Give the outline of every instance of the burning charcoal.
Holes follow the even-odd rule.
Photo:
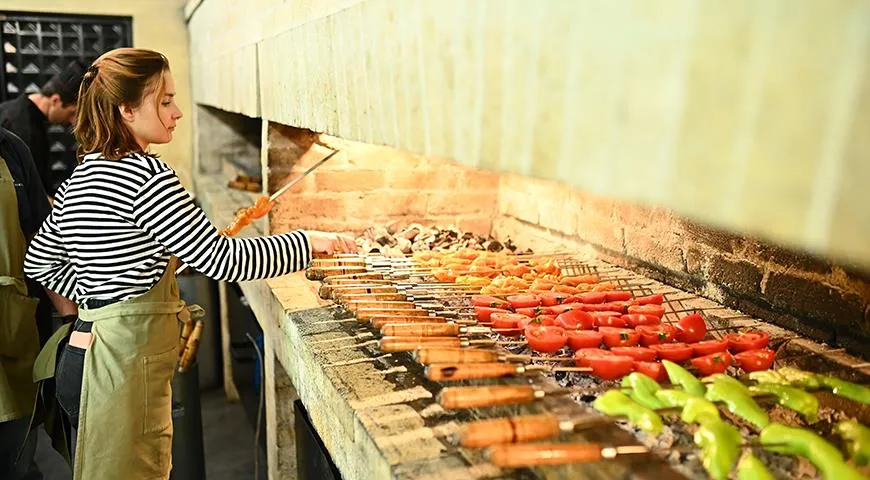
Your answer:
[[[397,244],[395,248],[398,252],[404,254],[408,254],[412,253],[412,242],[406,238],[400,236],[397,239]]]
[[[408,240],[412,241],[422,232],[423,228],[420,224],[411,224],[398,234],[398,236]]]
[[[491,240],[485,245],[485,249],[488,251],[493,252],[499,252],[503,250],[504,246],[497,240]]]

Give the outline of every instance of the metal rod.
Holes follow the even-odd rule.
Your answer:
[[[335,149],[328,155],[316,163],[301,175],[293,180],[292,180],[278,190],[269,197],[270,203],[274,202],[279,197],[306,177],[311,173],[322,165],[328,160],[340,152],[340,149]]]

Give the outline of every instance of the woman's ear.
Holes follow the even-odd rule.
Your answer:
[[[135,113],[134,109],[124,104],[118,105],[118,109],[123,119],[128,122],[133,122],[135,118]]]

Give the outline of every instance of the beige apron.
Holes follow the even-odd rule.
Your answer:
[[[0,423],[20,418],[31,414],[37,386],[31,380],[32,367],[39,350],[39,340],[36,322],[36,310],[38,299],[29,297],[24,279],[23,264],[26,251],[26,243],[19,223],[18,202],[13,180],[4,159],[0,156]]]
[[[171,260],[160,281],[144,295],[94,310],[80,309],[79,319],[93,323],[93,342],[85,354],[80,413],[74,464],[74,478],[92,480],[125,478],[138,479],[167,479],[171,468],[172,423],[170,381],[177,366],[179,344],[179,321],[190,314],[180,297],[175,275],[175,262]]]

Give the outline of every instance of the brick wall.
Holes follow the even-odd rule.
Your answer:
[[[359,233],[369,226],[387,224],[392,222],[455,225],[461,229],[481,234],[489,233],[497,206],[500,183],[498,175],[473,169],[440,159],[433,159],[386,147],[329,139],[330,144],[343,150],[304,180],[278,202],[271,217],[271,231],[277,233],[297,228]],[[267,141],[269,173],[269,191],[273,192],[321,159],[329,151],[312,145],[315,137],[311,131],[270,123]]]
[[[343,150],[280,200],[271,214],[271,232],[278,233],[297,228],[359,233],[369,226],[393,223],[453,224],[476,233],[492,233],[499,238],[512,238],[517,245],[541,251],[581,251],[590,249],[608,260],[794,330],[813,339],[842,346],[870,356],[870,274],[747,237],[709,228],[680,216],[667,209],[623,202],[585,193],[561,183],[508,174],[496,174],[468,168],[442,159],[430,158],[391,148],[330,138],[329,143]],[[329,151],[312,146],[315,136],[311,131],[269,123],[267,141],[270,193],[314,164]]]
[[[565,249],[572,251],[591,247],[608,260],[637,269],[653,277],[714,299],[752,315],[768,320],[817,340],[833,343],[870,356],[870,274],[753,239],[712,229],[678,216],[666,209],[623,203],[581,193],[563,184],[516,176],[504,176],[501,180],[499,214],[494,224],[495,236],[510,236],[521,246],[531,246],[539,251]]]

